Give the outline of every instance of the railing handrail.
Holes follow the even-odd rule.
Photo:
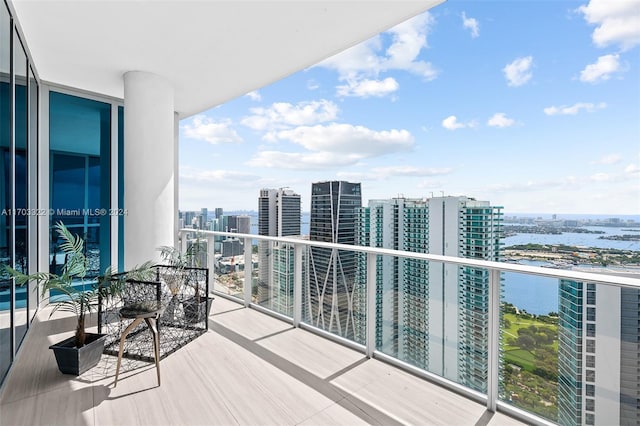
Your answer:
[[[284,243],[362,252],[375,254],[408,258],[454,264],[464,266],[483,268],[507,272],[513,272],[559,279],[569,279],[575,281],[601,284],[640,289],[640,272],[636,278],[605,273],[586,272],[561,269],[545,268],[537,266],[521,265],[517,264],[449,256],[372,247],[314,241],[301,238],[266,236],[262,235],[202,230],[184,228],[179,230],[180,233],[195,233],[199,236],[224,236],[238,238],[245,238]]]

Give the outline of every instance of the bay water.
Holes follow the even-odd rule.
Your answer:
[[[536,315],[547,314],[551,312],[558,312],[558,292],[559,280],[537,276],[515,273],[503,273],[503,296],[502,300],[510,303],[519,308]],[[563,245],[640,251],[640,241],[623,241],[603,239],[598,237],[629,234],[635,235],[640,233],[631,231],[626,227],[589,226],[584,228],[589,230],[606,232],[602,234],[573,233],[567,232],[560,234],[529,234],[521,233],[504,239],[504,247],[528,244]],[[525,260],[518,263],[535,266],[551,266],[546,262]]]

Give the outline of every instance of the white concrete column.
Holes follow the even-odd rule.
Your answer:
[[[174,91],[170,83],[162,77],[148,72],[132,71],[124,74],[124,208],[127,212],[124,219],[125,269],[129,269],[148,260],[159,260],[158,246],[174,246],[176,242],[175,227],[177,211],[176,192],[178,177],[176,154],[174,107]]]

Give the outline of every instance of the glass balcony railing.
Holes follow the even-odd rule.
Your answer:
[[[370,357],[375,357],[437,382],[454,391],[486,404],[490,411],[498,409],[532,424],[629,424],[640,420],[640,372],[640,275],[626,276],[558,269],[311,241],[300,238],[281,238],[218,232],[180,230],[183,247],[199,238],[207,241],[206,251],[214,254],[203,257],[212,272],[210,285],[217,294],[235,298],[243,303],[360,350]],[[237,240],[235,248],[231,250],[229,240]]]

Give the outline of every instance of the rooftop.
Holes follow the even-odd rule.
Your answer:
[[[76,379],[58,372],[53,355],[44,348],[72,331],[74,321],[57,313],[48,321],[48,309],[41,311],[37,317],[5,386],[0,402],[0,409],[3,425],[82,424],[88,425],[109,424],[119,425],[268,424],[286,425],[301,424],[398,424],[515,425],[521,423],[501,413],[488,412],[485,406],[378,360],[366,358],[363,354],[317,335],[218,296],[214,301],[208,332],[166,358],[160,364],[163,385],[157,388],[154,364],[125,361],[118,386],[113,388],[115,358],[104,354],[100,365]]]

